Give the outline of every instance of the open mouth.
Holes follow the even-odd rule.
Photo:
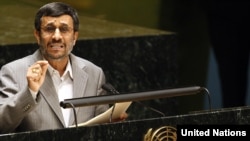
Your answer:
[[[53,49],[60,49],[64,47],[62,44],[50,44],[50,47]]]

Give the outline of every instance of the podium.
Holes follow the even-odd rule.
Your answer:
[[[145,136],[151,128],[153,132],[162,127],[170,127],[175,128],[179,125],[191,124],[200,125],[215,124],[220,125],[224,124],[229,125],[244,125],[250,123],[250,116],[249,118],[250,111],[250,107],[233,107],[235,108],[218,109],[210,111],[206,111],[194,112],[188,114],[165,117],[142,119],[130,121],[126,121],[115,123],[108,123],[86,127],[69,128],[53,130],[49,130],[28,132],[18,133],[4,134],[0,135],[0,140],[3,141],[65,141],[125,141],[143,141]]]

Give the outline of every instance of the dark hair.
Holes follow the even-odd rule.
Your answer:
[[[73,8],[67,4],[60,2],[51,2],[53,3],[49,3],[41,7],[36,14],[34,23],[35,27],[36,30],[40,31],[41,25],[41,18],[44,16],[48,16],[57,17],[65,14],[71,16],[73,20],[74,27],[74,31],[78,31],[79,29],[79,21],[77,11]]]

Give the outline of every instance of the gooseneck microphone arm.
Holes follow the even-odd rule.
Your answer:
[[[102,84],[102,88],[108,92],[112,94],[119,94],[119,93],[111,84],[107,83],[103,85]],[[116,104],[113,104],[113,107],[110,115],[110,119],[109,120],[111,124],[112,121],[113,114]]]

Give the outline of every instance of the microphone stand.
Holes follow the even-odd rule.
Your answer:
[[[209,92],[205,88],[198,86],[192,86],[194,87],[189,87],[170,89],[163,90],[151,91],[135,93],[122,94],[116,95],[106,95],[100,96],[86,97],[69,99],[65,99],[65,100],[60,102],[60,106],[64,108],[69,108],[73,107],[70,105],[72,104],[76,107],[88,106],[93,105],[108,104],[120,102],[134,101],[147,100],[161,98],[174,97],[179,96],[192,95],[197,94],[203,91]],[[208,94],[209,98],[210,100],[210,96]]]
[[[102,88],[107,90],[113,93],[114,94],[120,94],[118,95],[108,95],[98,96],[86,97],[69,99],[65,99],[65,100],[60,102],[60,106],[64,108],[72,108],[86,106],[94,105],[107,104],[122,102],[132,101],[136,101],[153,99],[171,97],[181,96],[198,94],[199,93],[203,91],[205,91],[208,96],[210,110],[211,112],[211,101],[209,92],[206,88],[198,86],[180,88],[161,90],[153,91],[141,92],[137,93],[121,94],[117,91],[110,84],[109,89],[104,88],[104,85]],[[112,120],[112,115],[115,108],[115,104],[114,104],[110,117],[110,123]],[[75,110],[74,112],[76,127],[78,127],[76,117],[76,115]],[[163,115],[165,115],[164,114],[154,109],[151,110],[155,111]]]

